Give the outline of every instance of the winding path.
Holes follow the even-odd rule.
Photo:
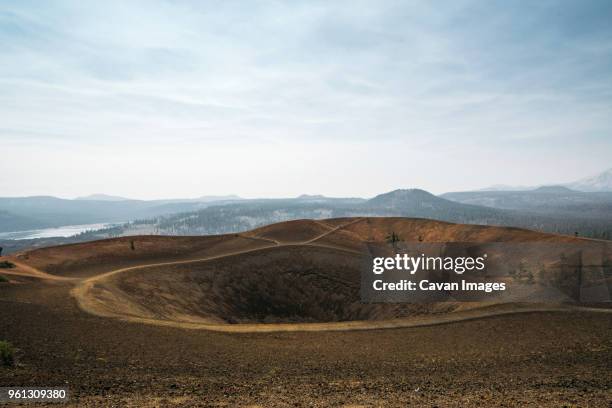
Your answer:
[[[364,220],[360,218],[347,223],[337,226],[311,239],[297,243],[284,243],[269,238],[245,237],[269,242],[271,245],[196,259],[146,264],[118,269],[104,273],[79,281],[71,292],[81,309],[86,312],[97,316],[121,319],[126,321],[172,327],[191,329],[201,329],[225,332],[239,332],[243,333],[266,332],[316,331],[370,330],[415,327],[437,325],[518,313],[555,312],[579,312],[612,313],[612,309],[593,308],[568,305],[510,304],[493,304],[482,307],[458,311],[446,314],[418,316],[414,317],[375,321],[353,321],[322,323],[228,324],[185,322],[157,319],[144,318],[127,313],[119,313],[109,310],[103,301],[99,299],[92,293],[96,285],[113,276],[123,273],[147,268],[205,262],[265,250],[276,247],[303,246],[321,247],[353,253],[361,252],[333,246],[316,244],[316,241],[345,227]]]

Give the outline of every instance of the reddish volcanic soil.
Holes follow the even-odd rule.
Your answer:
[[[241,234],[207,237],[129,237],[33,250],[9,258],[18,268],[0,271],[9,281],[0,283],[0,340],[8,340],[18,348],[16,367],[0,367],[0,386],[68,386],[72,393],[69,406],[454,406],[609,406],[612,401],[612,314],[606,310],[551,305],[551,311],[530,311],[519,305],[492,306],[453,304],[409,305],[366,305],[359,303],[358,261],[369,243],[383,242],[391,230],[407,241],[440,242],[450,241],[582,243],[586,240],[509,228],[457,225],[437,221],[393,218],[361,218],[279,223]]]

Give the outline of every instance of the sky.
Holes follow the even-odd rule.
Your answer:
[[[368,197],[398,188],[422,188],[435,193],[482,188],[493,184],[533,185],[565,182],[596,174],[612,166],[612,2],[608,1],[346,1],[84,1],[8,1],[0,2],[0,196],[52,195],[69,198],[98,192],[143,199],[235,194],[245,197],[290,197],[301,193]]]

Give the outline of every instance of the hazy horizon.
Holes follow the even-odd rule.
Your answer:
[[[345,195],[332,195],[322,194],[318,192],[303,192],[298,194],[292,195],[264,196],[246,196],[239,193],[215,194],[199,194],[195,192],[185,196],[157,196],[145,198],[141,197],[127,196],[100,191],[74,196],[47,195],[45,194],[34,194],[26,196],[8,196],[0,195],[0,198],[5,197],[51,196],[64,199],[91,199],[92,196],[106,196],[106,198],[115,198],[131,200],[164,200],[187,199],[196,199],[206,197],[229,197],[233,196],[239,199],[256,199],[279,198],[293,198],[304,195],[322,195],[329,198],[361,198],[368,199],[381,194],[400,189],[419,189],[424,190],[436,195],[447,193],[462,191],[474,191],[494,189],[499,189],[502,187],[507,187],[512,190],[526,190],[535,189],[544,186],[562,186],[581,180],[568,180],[555,183],[528,185],[516,185],[494,184],[477,188],[470,190],[452,190],[439,192],[433,191],[417,186],[400,186],[389,190],[381,191],[369,196],[361,196],[353,194]],[[612,168],[601,170],[601,173],[612,173]]]
[[[50,195],[69,198],[99,193],[140,199],[175,198],[236,194],[242,197],[290,197],[306,194],[346,197],[369,197],[399,188],[421,188],[434,193],[479,189],[498,184],[531,186],[571,182],[610,169],[612,153],[612,3],[604,1],[570,2],[355,2],[281,2],[205,3],[185,1],[109,2],[100,3],[7,1],[0,4],[0,43],[3,49],[0,67],[0,196]]]

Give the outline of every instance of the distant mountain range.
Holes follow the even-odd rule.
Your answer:
[[[135,219],[152,217],[194,210],[205,207],[213,203],[232,202],[240,200],[238,196],[206,196],[194,199],[153,200],[149,201],[127,199],[99,194],[72,200],[46,196],[19,197],[9,198],[0,196],[0,232],[7,232],[85,224],[127,222]]]
[[[574,182],[565,184],[568,187],[579,191],[590,192],[612,192],[612,168],[592,177],[585,178]]]
[[[298,219],[315,219],[339,217],[372,216],[392,216],[434,219],[459,223],[512,226],[568,234],[578,233],[582,235],[601,238],[612,234],[612,194],[567,192],[556,187],[539,189],[528,194],[543,198],[543,203],[565,195],[580,197],[578,206],[590,206],[594,211],[581,215],[568,203],[566,208],[559,204],[550,211],[539,210],[538,205],[509,205],[505,208],[477,204],[477,199],[460,202],[451,194],[453,200],[437,196],[420,189],[402,189],[379,195],[369,200],[354,198],[328,198],[320,196],[313,200],[312,196],[284,199],[245,200],[231,203],[219,203],[194,211],[151,218],[112,228],[105,232],[110,236],[141,234],[184,235],[202,235],[238,232],[277,222]],[[456,194],[492,194],[503,199],[506,193],[495,192],[453,193]],[[531,202],[520,195],[512,200]],[[100,233],[92,232],[92,236]]]
[[[10,252],[33,246],[44,246],[129,235],[206,235],[239,232],[278,222],[299,219],[318,219],[338,217],[375,216],[390,216],[432,219],[467,224],[511,226],[549,232],[607,239],[612,238],[612,193],[578,192],[565,187],[551,186],[528,191],[484,191],[449,193],[439,196],[417,189],[401,189],[382,194],[368,200],[360,198],[335,198],[307,195],[284,199],[249,199],[206,202],[195,201],[177,202],[125,200],[124,201],[64,200],[51,197],[33,197],[16,199],[0,198],[0,228],[5,231],[40,228],[53,223],[60,225],[88,224],[97,222],[130,221],[110,228],[86,232],[70,238],[47,238],[28,240],[0,240],[0,245]]]
[[[556,185],[569,188],[581,192],[612,192],[612,168],[611,168],[601,173],[596,175],[572,182],[554,184]],[[521,186],[499,185],[494,185],[489,187],[477,190],[478,191],[526,191],[533,190],[541,186]]]
[[[71,200],[47,196],[0,198],[0,233],[74,225],[102,223],[119,223],[123,225],[96,234],[116,235],[135,234],[214,234],[248,230],[262,225],[299,218],[319,218],[365,216],[396,216],[426,218],[460,223],[514,226],[551,232],[574,233],[601,238],[612,231],[612,192],[586,192],[559,185],[516,191],[491,191],[454,192],[436,196],[426,191],[417,189],[401,189],[382,194],[368,200],[361,198],[332,198],[321,195],[302,195],[295,198],[279,199],[243,199],[235,195],[219,196],[204,196],[192,199],[136,200],[102,194],[96,194]],[[603,189],[610,185],[612,169],[597,176],[570,184],[585,189]]]
[[[551,217],[572,217],[578,219],[607,219],[612,220],[612,192],[586,192],[578,191],[562,186],[544,186],[533,190],[523,191],[483,191],[447,193],[440,196],[458,203],[483,206],[500,209],[526,212]]]

